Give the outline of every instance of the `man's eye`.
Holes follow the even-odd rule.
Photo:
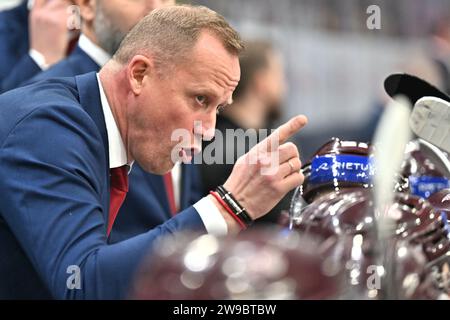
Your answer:
[[[201,96],[196,96],[196,100],[199,104],[204,105],[207,103],[207,99],[206,96],[203,96],[199,95]]]

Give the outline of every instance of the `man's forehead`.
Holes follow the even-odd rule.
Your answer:
[[[223,68],[230,73],[229,77],[238,82],[240,78],[239,56],[230,52],[225,48],[221,40],[220,40],[209,32],[203,31],[200,35],[192,51],[191,59],[198,63],[206,65],[222,67]]]
[[[240,79],[240,70],[238,58],[225,60],[214,57],[205,57],[202,55],[195,55],[191,61],[182,67],[192,76],[194,82],[200,86],[217,87],[224,89],[226,92],[234,90],[238,84]]]
[[[188,67],[193,70],[197,70],[199,73],[207,75],[208,74],[214,74],[217,76],[221,76],[225,77],[227,81],[232,82],[239,82],[240,78],[240,70],[239,61],[237,57],[233,59],[227,59],[229,60],[222,59],[209,55],[198,55],[188,63]]]

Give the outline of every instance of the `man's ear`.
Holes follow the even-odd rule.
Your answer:
[[[142,55],[135,55],[131,60],[128,65],[128,76],[130,87],[134,94],[139,95],[142,89],[144,83],[153,72],[154,66],[152,59]]]
[[[83,22],[90,24],[92,24],[95,18],[96,8],[96,0],[74,0],[75,4],[76,5],[80,8],[80,12],[81,16]]]

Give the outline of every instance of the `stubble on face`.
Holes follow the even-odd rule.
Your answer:
[[[94,32],[99,46],[109,54],[113,56],[119,48],[122,41],[130,30],[145,16],[155,9],[167,6],[175,5],[175,0],[143,0],[139,1],[121,0],[96,0],[96,12],[94,20]]]
[[[178,129],[184,129],[191,134],[190,141],[181,145],[186,153],[191,153],[193,148],[200,147],[199,139],[194,139],[194,122],[199,121],[208,126],[214,127],[217,106],[228,102],[240,78],[240,71],[238,57],[227,52],[219,40],[210,34],[202,34],[190,54],[190,58],[176,65],[169,74],[165,74],[162,78],[157,72],[149,76],[144,93],[137,100],[136,107],[130,119],[133,123],[134,130],[130,135],[130,147],[135,159],[147,171],[159,174],[163,174],[172,169],[174,164],[171,156],[174,147],[178,145],[179,141],[171,141],[172,133]],[[208,98],[211,103],[207,106],[198,105],[195,100],[197,95],[204,95],[211,94]]]

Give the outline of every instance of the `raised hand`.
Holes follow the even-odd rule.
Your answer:
[[[68,7],[73,3],[67,0],[35,0],[29,17],[30,25],[30,48],[35,50],[44,56],[47,65],[51,65],[56,63],[65,57],[69,40],[69,31],[67,26],[69,17]]]
[[[303,183],[304,177],[300,171],[301,167],[300,155],[296,146],[292,142],[285,142],[307,124],[307,118],[301,115],[293,118],[279,127],[269,136],[254,147],[246,154],[239,158],[235,165],[231,174],[223,186],[230,191],[245,208],[252,218],[256,219],[264,215],[272,209],[290,190]]]

